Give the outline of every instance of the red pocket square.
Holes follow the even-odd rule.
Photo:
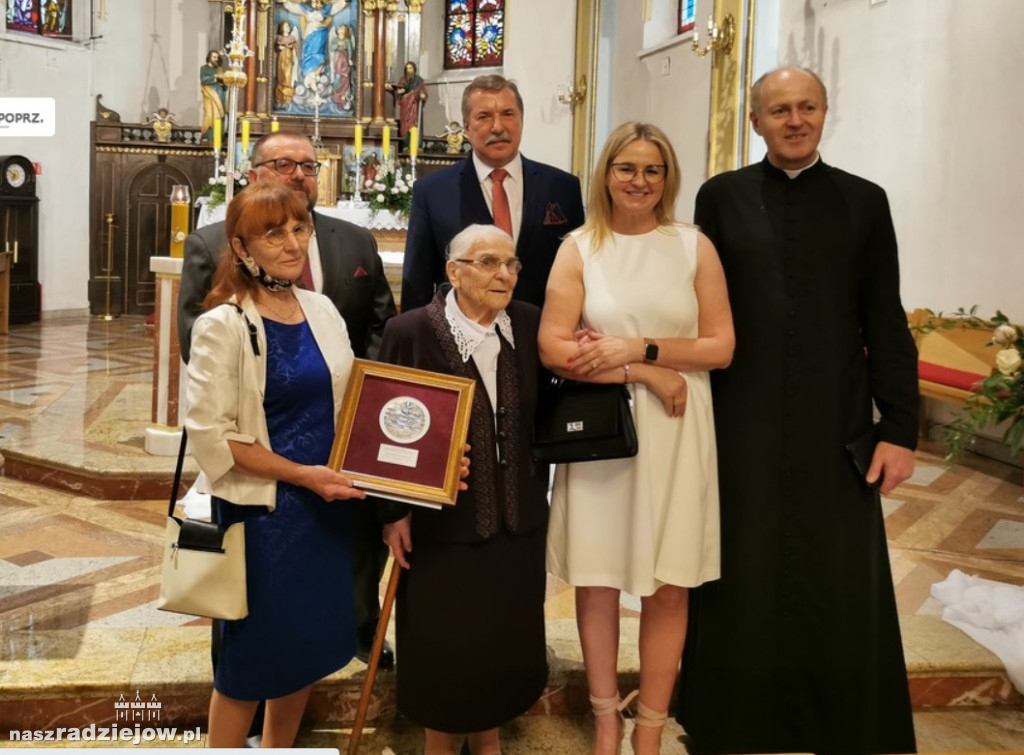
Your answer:
[[[543,221],[544,225],[559,225],[567,223],[567,219],[562,212],[557,202],[552,202],[547,205],[545,216]]]
[[[355,271],[353,277],[358,278],[367,276],[370,274],[360,265]]]

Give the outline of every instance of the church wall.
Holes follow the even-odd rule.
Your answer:
[[[41,165],[42,173],[35,179],[39,199],[39,256],[38,267],[43,310],[83,309],[88,306],[87,294],[89,233],[88,220],[89,192],[89,124],[93,111],[93,100],[90,94],[90,72],[94,53],[78,47],[66,46],[45,47],[5,41],[3,45],[4,62],[0,72],[0,97],[54,97],[56,101],[56,135],[52,137],[3,137],[0,141],[0,153],[20,154]]]
[[[706,177],[707,161],[711,60],[699,58],[690,51],[690,37],[674,45],[646,53],[638,59],[644,43],[644,21],[640,4],[616,4],[614,30],[610,30],[612,55],[612,93],[610,103],[597,103],[598,109],[609,108],[611,129],[628,120],[640,120],[653,123],[665,131],[676,150],[682,173],[682,187],[676,207],[677,219],[692,221],[694,197]],[[698,2],[698,19],[707,17],[711,2]],[[595,162],[602,147],[604,143],[595,145]],[[602,38],[610,31],[602,29]]]
[[[424,131],[429,134],[439,134],[450,120],[461,122],[461,97],[466,84],[479,73],[498,72],[517,82],[524,100],[524,127],[521,150],[528,158],[568,170],[571,165],[572,113],[570,107],[556,102],[557,87],[568,85],[572,79],[575,36],[575,0],[514,0],[506,14],[506,48],[503,68],[497,69],[443,71],[444,53],[442,42],[444,30],[444,2],[428,0],[423,15],[422,73],[428,84],[430,98],[424,111]]]
[[[572,108],[557,101],[557,90],[560,85],[568,86],[572,80],[575,49],[575,0],[514,0],[507,11],[506,46],[503,75],[516,81],[524,97],[524,129],[521,150],[529,158],[567,170],[571,168]]]
[[[780,0],[779,63],[808,65],[819,71],[830,91],[830,108],[821,149],[825,161],[877,182],[888,191],[900,246],[903,302],[908,309],[925,306],[945,312],[977,304],[986,316],[998,308],[1018,322],[1024,322],[1024,297],[1020,296],[1024,270],[1019,221],[1024,215],[1024,194],[1018,189],[1024,170],[1024,152],[1019,147],[1019,125],[1024,114],[1020,80],[1024,70],[1024,44],[1018,31],[1024,27],[1024,4],[1016,0],[991,0],[978,6],[946,0],[890,0],[873,5],[866,2],[827,3],[822,0]]]

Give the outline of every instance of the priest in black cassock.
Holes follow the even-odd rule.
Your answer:
[[[725,269],[736,332],[736,351],[730,367],[712,374],[720,478],[722,555],[721,580],[693,590],[690,624],[681,677],[678,718],[688,733],[690,753],[812,752],[817,753],[899,753],[915,751],[915,737],[880,500],[913,473],[919,403],[915,350],[900,298],[896,239],[885,192],[875,184],[823,163],[817,151],[827,109],[827,92],[816,74],[786,67],[762,76],[751,90],[751,125],[766,142],[767,158],[758,164],[711,178],[698,192],[694,219],[716,246]],[[874,403],[879,413],[874,451],[868,443],[866,475],[856,469],[846,445],[871,436]]]

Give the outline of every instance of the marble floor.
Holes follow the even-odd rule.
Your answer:
[[[10,335],[0,337],[0,546],[0,746],[11,728],[43,728],[115,721],[114,703],[120,695],[158,696],[165,719],[181,726],[202,725],[210,687],[207,622],[155,610],[165,504],[159,499],[173,470],[173,459],[146,455],[142,439],[151,414],[153,333],[140,319],[122,318],[109,323],[78,317],[12,327]],[[943,467],[940,446],[924,443],[914,478],[883,503],[921,752],[1024,750],[1023,697],[1012,688],[997,657],[937,617],[941,609],[929,596],[929,588],[955,568],[991,579],[1024,585],[1024,496],[1020,469],[976,458],[952,470]],[[571,589],[552,579],[546,606],[553,673],[549,687],[533,714],[511,724],[505,753],[586,751],[585,695]],[[345,748],[344,723],[350,720],[365,669],[357,661],[317,687],[302,744]],[[415,753],[419,734],[393,717],[393,679],[382,674],[370,713],[382,726],[368,737],[364,752]],[[635,687],[637,600],[623,599],[622,688]],[[677,727],[665,732],[665,752],[684,752]]]

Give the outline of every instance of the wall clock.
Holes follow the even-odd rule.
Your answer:
[[[0,194],[7,196],[35,196],[35,172],[33,164],[25,156],[15,155],[0,156]]]

